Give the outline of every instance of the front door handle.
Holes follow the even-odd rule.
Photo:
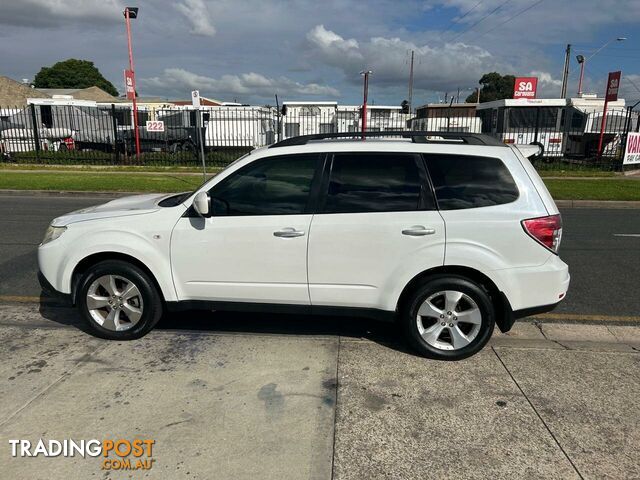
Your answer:
[[[294,228],[289,228],[284,228],[281,230],[277,231],[273,233],[274,236],[282,238],[291,238],[303,236],[306,235],[304,231],[297,230]]]
[[[402,230],[402,235],[415,236],[419,236],[432,235],[436,233],[436,230],[433,228],[427,228],[418,224],[407,229]]]

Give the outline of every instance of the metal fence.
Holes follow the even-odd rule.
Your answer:
[[[235,106],[203,107],[140,108],[138,115],[141,156],[136,155],[132,112],[130,106],[119,104],[99,106],[41,104],[18,108],[0,108],[0,150],[3,162],[46,164],[199,166],[201,145],[208,166],[224,166],[250,150],[268,145],[280,140],[304,134],[362,131],[363,122],[360,106],[291,104],[279,109],[267,106],[239,107]],[[538,168],[589,169],[620,170],[627,133],[640,129],[639,113],[631,108],[608,108],[602,152],[597,154],[603,110],[572,107],[526,107],[478,108],[475,116],[454,116],[453,109],[444,109],[435,116],[411,117],[399,108],[370,106],[367,111],[367,131],[414,130],[483,133],[495,136],[506,143],[521,144],[540,144],[543,149],[543,157],[535,162]]]

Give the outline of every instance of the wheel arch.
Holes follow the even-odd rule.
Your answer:
[[[155,274],[140,260],[130,255],[119,252],[108,251],[91,254],[85,257],[74,267],[71,279],[71,299],[74,306],[76,303],[76,298],[78,282],[84,273],[92,266],[100,262],[108,260],[118,260],[132,264],[139,268],[149,276],[157,290],[164,304],[165,300],[165,294],[162,289]]]
[[[495,322],[503,333],[510,330],[514,322],[513,313],[509,302],[507,298],[492,279],[480,271],[470,267],[449,265],[435,267],[424,271],[414,276],[402,291],[398,300],[396,308],[396,313],[400,311],[406,303],[408,299],[422,283],[432,277],[438,275],[448,275],[461,277],[470,280],[484,288],[487,292],[494,307],[496,317]]]

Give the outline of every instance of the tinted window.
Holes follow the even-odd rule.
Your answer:
[[[443,210],[450,210],[490,206],[514,202],[518,197],[518,190],[508,170],[500,159],[495,158],[449,155],[427,155],[427,161],[428,167],[434,187],[439,208]]]
[[[412,211],[430,206],[422,193],[419,165],[420,157],[415,155],[399,154],[336,154],[333,159],[326,201],[324,209],[325,213],[403,211]]]
[[[539,128],[556,128],[559,108],[557,107],[517,107],[509,109],[509,127],[513,129],[522,128],[534,128],[537,122]]]
[[[318,161],[318,155],[291,155],[261,160],[242,169],[221,182],[210,190],[213,214],[217,216],[238,215],[263,215],[296,214],[304,213],[309,196],[312,181]]]

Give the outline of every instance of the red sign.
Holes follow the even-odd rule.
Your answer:
[[[135,97],[135,89],[134,72],[131,70],[125,69],[124,72],[126,98],[132,101]]]
[[[515,80],[513,98],[529,98],[533,99],[536,98],[537,84],[537,77],[517,77]]]
[[[618,97],[618,93],[621,76],[621,71],[614,72],[610,72],[608,76],[606,96],[606,101],[617,101]]]

